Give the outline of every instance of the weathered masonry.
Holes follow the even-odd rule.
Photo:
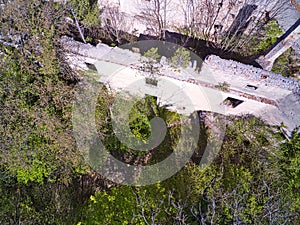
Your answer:
[[[226,115],[240,115],[251,114],[264,120],[271,125],[281,125],[282,123],[288,127],[288,132],[292,131],[295,127],[300,125],[300,83],[288,78],[257,68],[230,60],[225,60],[213,55],[207,57],[202,66],[200,72],[195,70],[192,66],[180,71],[170,68],[165,62],[165,58],[162,57],[160,68],[161,74],[155,78],[155,82],[146,82],[150,78],[140,70],[140,63],[141,55],[131,51],[118,48],[113,48],[100,44],[95,47],[77,42],[70,39],[65,39],[64,44],[69,53],[69,57],[71,65],[87,69],[85,62],[91,67],[95,68],[99,75],[98,81],[105,84],[114,90],[125,92],[140,96],[149,95],[156,96],[159,104],[168,106],[169,109],[176,111],[182,114],[189,114],[195,111],[210,111],[220,113]]]

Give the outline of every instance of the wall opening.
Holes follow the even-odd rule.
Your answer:
[[[229,107],[234,108],[238,106],[239,105],[245,101],[237,99],[231,97],[227,97],[223,102],[223,104]]]
[[[252,90],[257,90],[258,87],[253,85],[246,85],[246,88]]]
[[[97,69],[94,64],[86,62],[85,63],[88,68],[89,69],[93,71],[97,71]]]

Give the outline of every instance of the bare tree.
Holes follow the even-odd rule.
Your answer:
[[[136,203],[137,209],[134,213],[132,220],[132,222],[137,218],[141,218],[144,223],[148,225],[152,225],[159,224],[159,217],[163,216],[168,218],[168,222],[173,222],[172,224],[184,225],[188,224],[188,218],[189,216],[187,212],[189,207],[188,202],[188,195],[185,200],[180,199],[176,199],[176,198],[172,192],[168,192],[166,198],[162,199],[157,199],[154,201],[147,196],[146,192],[140,191],[133,191],[136,198]]]
[[[212,29],[214,24],[215,24],[220,12],[223,5],[223,0],[181,0],[181,10],[183,14],[185,22],[184,28],[188,30],[191,35],[195,36],[199,36],[204,39],[208,39],[209,35],[208,35]]]
[[[86,41],[82,30],[80,26],[77,18],[73,9],[71,9],[71,12],[74,18],[75,22],[76,25],[81,37],[83,42],[86,44]]]
[[[263,185],[261,189],[261,190],[265,192],[266,197],[266,201],[263,208],[261,217],[261,221],[265,221],[269,224],[286,224],[296,215],[293,215],[289,209],[289,205],[290,203],[289,201],[285,201],[282,197],[283,189],[282,187],[277,187],[272,183],[263,180]]]
[[[225,51],[233,51],[247,42],[270,21],[279,14],[283,14],[287,7],[288,0],[244,0],[240,1],[236,0],[181,0],[182,9],[181,10],[185,20],[184,31],[188,31],[188,35],[201,38],[201,39],[215,43],[217,46]]]
[[[236,16],[234,21],[228,30],[221,33],[219,40],[222,40],[219,45],[225,51],[234,51],[247,43],[250,43],[251,40],[259,35],[263,31],[267,24],[271,21],[277,16],[283,13],[287,8],[287,0],[265,0],[260,2],[260,4],[250,4],[254,1],[244,0],[242,8],[239,10],[239,14]],[[247,15],[248,19],[244,20],[245,15]],[[253,8],[255,5],[255,9]]]
[[[119,43],[123,42],[121,40],[124,34],[124,31],[129,31],[133,26],[133,24],[128,15],[127,15],[123,12],[120,11],[119,6],[109,6],[104,8],[101,15],[103,26],[106,30],[111,40],[114,41],[116,40]]]
[[[153,34],[161,38],[164,38],[165,31],[167,26],[167,22],[169,7],[171,0],[150,0],[145,3],[141,10],[141,14],[138,16],[141,21],[146,25],[151,34]]]
[[[300,13],[300,6],[295,0],[291,0],[291,4],[295,7],[298,12]]]
[[[195,10],[196,4],[195,0],[180,0],[181,10],[183,14],[184,18],[184,28],[187,29],[189,34],[191,34],[193,33],[193,29],[195,25]]]
[[[154,204],[155,204],[155,207],[150,207],[154,205],[153,204],[152,202],[152,205],[147,198],[146,193],[147,192],[141,193],[139,193],[135,191],[134,193],[136,198],[136,205],[138,209],[137,212],[134,212],[133,220],[138,217],[142,218],[145,224],[149,225],[151,224],[152,225],[157,224],[157,218],[163,209],[163,206],[164,200],[157,200]]]

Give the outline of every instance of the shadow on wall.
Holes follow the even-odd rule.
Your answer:
[[[254,60],[258,57],[256,56],[246,57],[234,52],[225,52],[221,49],[216,47],[216,45],[212,42],[205,41],[201,39],[189,36],[175,32],[166,31],[165,37],[165,41],[179,45],[189,49],[196,54],[203,60],[204,60],[207,55],[215,55],[219,56],[224,59],[230,59],[246,64],[261,68]],[[84,28],[84,33],[87,38],[88,36],[90,40],[87,42],[95,46],[100,42],[112,46],[116,46],[121,45],[132,42],[148,40],[159,40],[159,38],[155,36],[140,34],[139,37],[125,32],[124,33],[123,37],[127,37],[121,39],[121,43],[118,44],[115,40],[112,34],[108,34],[106,30],[99,26],[95,27]],[[82,40],[77,28],[74,24],[69,23],[64,26],[62,34],[73,38],[77,41],[82,42]]]
[[[240,10],[229,29],[229,35],[241,34],[242,33],[246,30],[249,24],[249,19],[254,11],[258,7],[255,5],[247,5],[240,9]]]
[[[257,57],[258,56],[252,56],[246,57],[239,54],[235,52],[225,52],[221,49],[216,47],[216,45],[212,42],[207,41],[182,34],[175,32],[166,31],[165,37],[166,37],[165,41],[172,43],[177,44],[189,49],[196,54],[203,60],[204,60],[207,55],[215,55],[219,56],[224,59],[231,59],[245,64],[252,65],[256,67],[261,68],[259,64],[254,61]],[[157,37],[148,35],[140,34],[139,38],[138,36],[138,41],[149,40],[158,40],[158,38]]]

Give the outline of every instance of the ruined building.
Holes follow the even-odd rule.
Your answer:
[[[160,64],[160,75],[155,78],[156,82],[152,83],[147,82],[147,74],[140,70],[141,60],[141,54],[126,49],[114,48],[99,44],[95,47],[76,42],[70,39],[64,39],[64,45],[69,52],[69,57],[71,65],[87,69],[85,63],[97,71],[97,80],[115,90],[129,93],[141,96],[147,95],[156,96],[158,100],[158,104],[167,106],[171,110],[188,115],[194,111],[209,111],[227,115],[236,115],[238,116],[250,114],[261,118],[269,124],[279,126],[283,124],[287,127],[288,134],[300,124],[300,83],[296,81],[271,72],[240,63],[232,60],[225,60],[213,55],[207,57],[201,66],[201,71],[195,69],[198,65],[194,66],[194,62],[186,69],[178,70],[171,67],[166,63],[165,57],[162,57]]]

